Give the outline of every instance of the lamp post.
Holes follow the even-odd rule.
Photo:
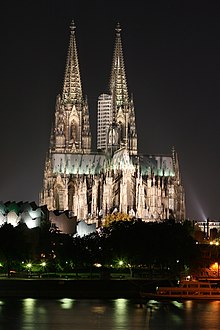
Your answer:
[[[28,276],[29,278],[31,274],[31,270],[32,264],[31,263],[28,263],[26,266],[28,270]]]

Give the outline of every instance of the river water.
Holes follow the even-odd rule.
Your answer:
[[[0,330],[65,330],[69,329],[80,330],[137,330],[141,329],[166,330],[171,330],[175,329],[182,330],[216,330],[220,329],[220,301],[205,302],[201,301],[169,302],[162,302],[150,301],[145,304],[141,304],[137,301],[125,299],[99,300],[73,299],[55,299],[53,300],[24,298],[26,299],[6,299],[0,300]]]

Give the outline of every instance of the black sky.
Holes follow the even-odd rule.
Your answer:
[[[42,184],[44,161],[49,142],[50,129],[54,114],[56,94],[61,93],[69,39],[69,27],[71,20],[75,19],[77,41],[83,92],[88,98],[93,135],[96,129],[96,103],[98,95],[107,89],[110,74],[115,34],[114,29],[118,21],[122,28],[122,38],[129,93],[133,92],[140,153],[168,154],[173,145],[178,153],[186,195],[187,217],[198,220],[210,219],[220,220],[220,155],[219,151],[220,67],[220,7],[212,6],[211,2],[182,2],[182,6],[176,1],[119,1],[67,1],[19,1],[14,4],[1,1],[0,16],[0,87],[1,127],[0,131],[1,151],[0,176],[0,201],[35,201],[38,205],[38,195]]]

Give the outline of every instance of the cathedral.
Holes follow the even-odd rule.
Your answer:
[[[56,101],[54,121],[52,126],[49,149],[46,158],[43,181],[43,186],[39,200],[39,205],[47,205],[48,210],[69,211],[70,216],[74,216],[79,220],[84,220],[88,223],[102,224],[107,215],[116,212],[121,212],[146,221],[161,221],[172,218],[179,222],[185,219],[185,197],[180,172],[177,154],[173,147],[169,155],[162,155],[140,154],[138,150],[138,140],[136,128],[135,109],[133,99],[129,96],[127,84],[122,44],[120,24],[117,24],[115,31],[115,41],[108,93],[100,95],[97,99],[97,149],[92,151],[89,106],[87,100],[84,96],[81,81],[76,39],[76,29],[73,21],[70,27],[70,38],[62,93],[58,95]]]

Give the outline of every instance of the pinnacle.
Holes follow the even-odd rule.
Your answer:
[[[73,34],[76,28],[74,21],[75,20],[72,20],[70,26],[71,34]]]

